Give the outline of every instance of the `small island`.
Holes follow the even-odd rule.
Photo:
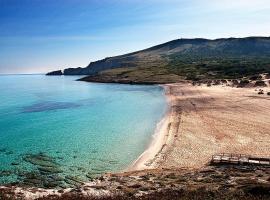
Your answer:
[[[45,75],[51,76],[58,75],[56,76],[62,75],[63,75],[63,74],[61,70],[57,70],[55,71],[49,72]]]

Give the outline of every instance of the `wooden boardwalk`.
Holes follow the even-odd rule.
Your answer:
[[[246,165],[259,165],[270,166],[270,157],[257,157],[249,155],[240,154],[236,154],[220,153],[222,154],[217,154],[212,156],[211,164],[229,164]]]

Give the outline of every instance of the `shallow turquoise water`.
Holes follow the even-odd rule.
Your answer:
[[[0,183],[2,184],[16,181],[23,182],[28,172],[35,172],[39,166],[27,161],[24,156],[44,154],[52,159],[60,168],[62,172],[57,172],[57,176],[63,177],[70,175],[78,177],[82,180],[87,180],[86,173],[95,174],[108,171],[118,171],[127,167],[141,154],[149,143],[156,126],[166,111],[166,102],[163,89],[157,86],[144,86],[109,84],[99,84],[74,81],[79,77],[49,77],[42,75],[10,75],[8,76],[0,76]],[[47,174],[47,176],[56,176],[55,172]]]

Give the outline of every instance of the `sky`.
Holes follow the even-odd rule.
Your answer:
[[[0,74],[29,73],[45,73],[52,70],[70,67],[85,67],[92,61],[136,51],[175,39],[182,38],[207,38],[211,39],[229,37],[264,36],[270,36],[270,0],[264,0],[0,0]]]

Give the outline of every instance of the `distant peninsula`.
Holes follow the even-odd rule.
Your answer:
[[[46,74],[47,75],[63,75],[62,71],[60,70],[55,70],[57,71],[53,71]]]
[[[47,75],[85,75],[85,77],[79,80],[93,82],[107,82],[143,84],[172,83],[187,80],[197,81],[204,80],[229,79],[237,79],[256,74],[266,73],[270,73],[270,37],[249,37],[245,38],[224,38],[212,40],[199,38],[193,39],[178,39],[146,49],[123,55],[113,57],[109,57],[95,62],[91,62],[86,68],[68,68],[61,71],[56,71],[48,73]]]

